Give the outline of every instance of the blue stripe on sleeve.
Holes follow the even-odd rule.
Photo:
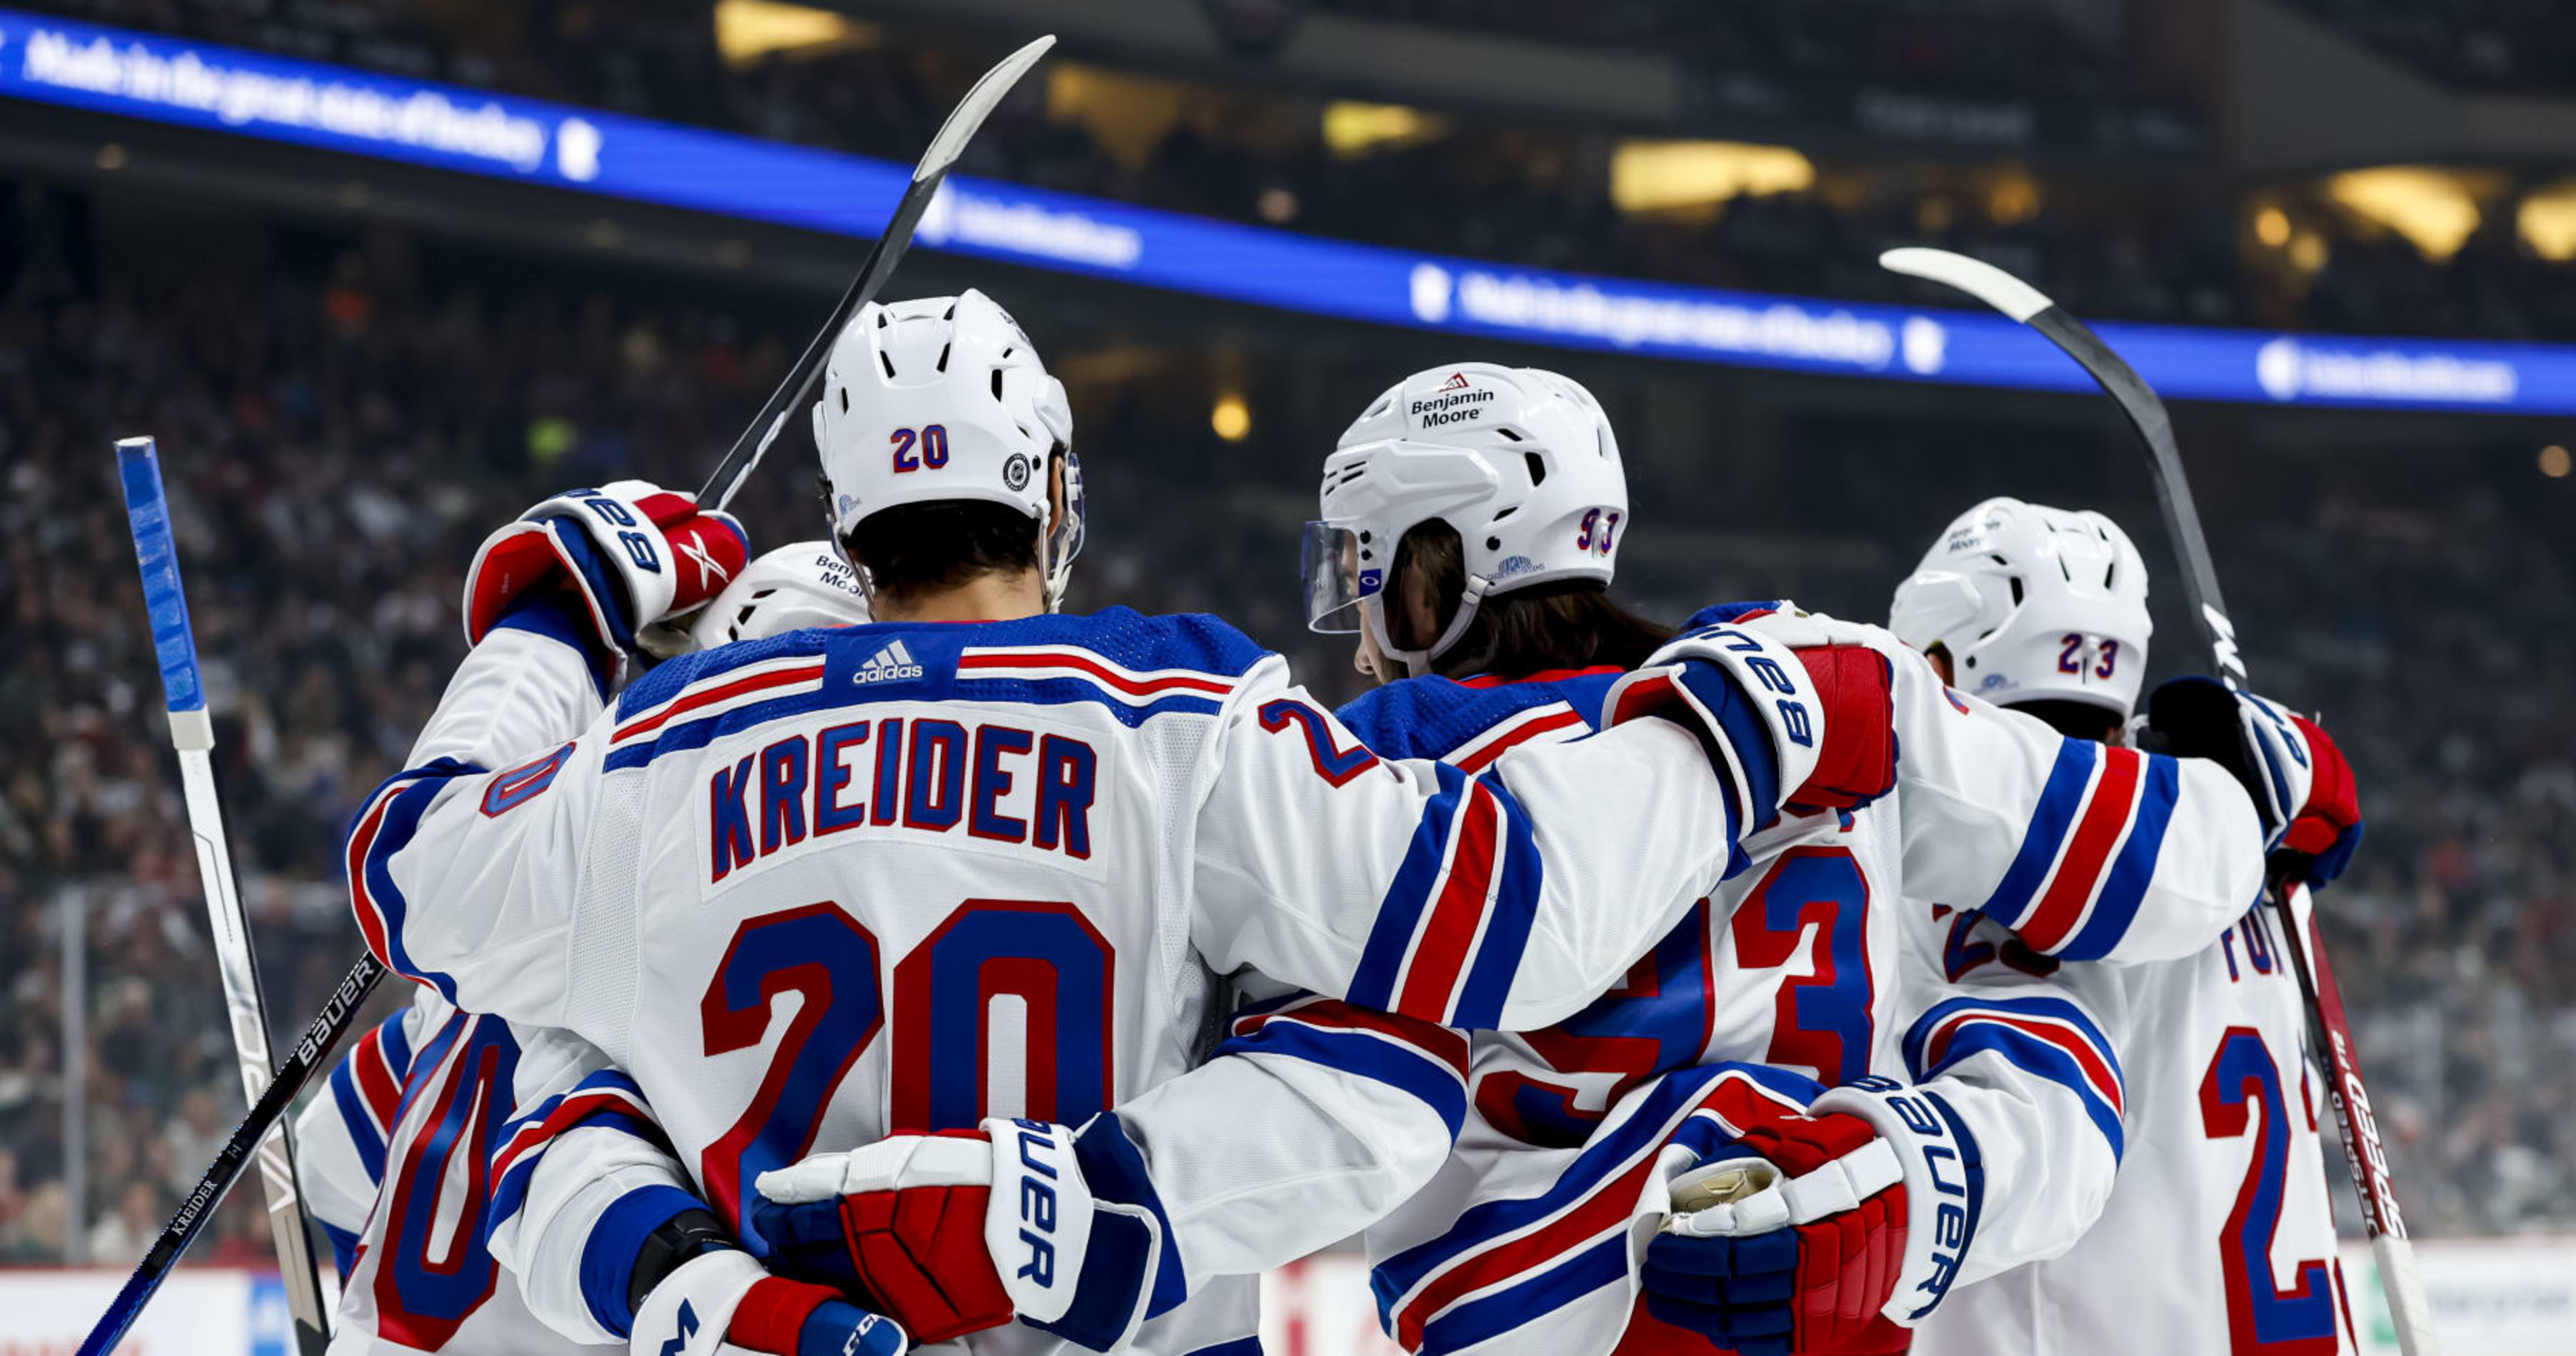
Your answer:
[[[2110,1146],[2116,1164],[2125,1152],[2124,1130],[2118,1112],[2101,1098],[2071,1053],[2060,1046],[2011,1027],[1992,1022],[1968,1022],[1952,1035],[1939,1066],[1921,1069],[1916,1037],[1908,1035],[1908,1064],[1918,1082],[1928,1079],[1981,1052],[1996,1052],[2014,1066],[2056,1082],[2075,1093],[2091,1121]],[[2098,1032],[2088,1032],[2091,1043],[2116,1075],[2119,1066]],[[2081,1016],[2071,1011],[2053,1014],[2081,1022]]]
[[[378,1028],[379,1044],[397,1084],[408,1081],[412,1058],[405,1020],[410,1010],[407,1008],[386,1019]]]
[[[595,648],[597,639],[585,608],[577,615],[571,604],[557,593],[533,592],[514,598],[490,631],[516,630],[558,641],[575,651],[602,702],[609,698],[609,674]]]
[[[1472,1029],[1498,1028],[1504,1006],[1533,929],[1543,882],[1543,860],[1535,843],[1528,814],[1494,771],[1483,775],[1484,784],[1498,802],[1503,815],[1502,838],[1496,870],[1500,873],[1490,914],[1450,1020],[1451,1025]]]
[[[356,1087],[349,1062],[344,1059],[334,1068],[329,1081],[338,1112],[372,1184],[382,1185],[386,1144],[374,1127],[362,1097]]]
[[[1466,1100],[1465,1086],[1454,1070],[1437,1059],[1386,1037],[1361,1030],[1332,1030],[1297,1024],[1293,1014],[1269,1021],[1249,1036],[1231,1037],[1217,1046],[1211,1057],[1265,1054],[1285,1056],[1372,1080],[1422,1101],[1440,1116],[1453,1140],[1462,1126]]]
[[[582,1294],[594,1320],[622,1340],[630,1335],[633,1318],[628,1299],[633,1270],[643,1244],[655,1230],[687,1210],[709,1210],[706,1204],[682,1189],[666,1184],[658,1184],[631,1191],[610,1204],[593,1227],[584,1245],[579,1271]]]
[[[512,1218],[523,1205],[537,1165],[551,1148],[549,1144],[525,1152],[514,1161],[505,1176],[494,1186],[490,1216],[491,1228]],[[621,1132],[663,1150],[668,1151],[668,1141],[658,1125],[623,1110],[603,1109],[585,1117],[558,1133],[558,1139],[577,1130],[606,1129]]]
[[[2146,764],[2143,788],[2132,829],[2112,864],[2092,914],[2080,931],[2053,953],[2068,961],[2097,961],[2117,948],[2138,913],[2159,859],[2162,841],[2179,796],[2179,765],[2170,757],[2143,754]]]
[[[2097,759],[2096,745],[2089,741],[2062,737],[2058,754],[2024,834],[2017,855],[1990,897],[1979,907],[1996,922],[2008,927],[2017,925],[2042,886],[2075,819]]]
[[[1382,902],[1346,999],[1363,1006],[1392,1010],[1397,979],[1437,880],[1454,818],[1466,787],[1465,775],[1444,763],[1435,769],[1440,791],[1427,801],[1407,852]]]
[[[414,840],[422,817],[451,780],[483,774],[487,769],[452,758],[441,758],[420,767],[395,774],[386,784],[414,777],[421,779],[397,793],[385,810],[376,835],[361,866],[366,893],[380,913],[385,932],[389,965],[398,972],[433,984],[451,1004],[457,996],[453,978],[441,972],[422,970],[410,957],[402,939],[408,904],[391,876],[391,859]],[[377,797],[372,794],[360,814],[361,823]]]
[[[1382,1326],[1392,1327],[1392,1304],[1430,1275],[1464,1254],[1546,1218],[1597,1189],[1602,1181],[1617,1174],[1631,1157],[1653,1145],[1676,1114],[1695,1103],[1730,1066],[1707,1066],[1677,1071],[1659,1080],[1615,1125],[1603,1128],[1543,1192],[1534,1196],[1490,1199],[1471,1206],[1442,1234],[1389,1257],[1372,1269],[1371,1287],[1378,1304]]]
[[[1499,1336],[1628,1276],[1627,1241],[1624,1233],[1611,1236],[1520,1282],[1460,1303],[1424,1325],[1421,1348],[1427,1352],[1453,1351]]]

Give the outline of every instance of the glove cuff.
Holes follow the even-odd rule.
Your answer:
[[[988,1117],[980,1126],[992,1145],[993,1165],[984,1228],[987,1251],[1018,1317],[1033,1324],[1058,1321],[1072,1308],[1082,1277],[1092,1233],[1093,1200],[1073,1149],[1073,1131],[1064,1125]]]
[[[1967,1123],[1936,1092],[1871,1075],[1825,1092],[1811,1106],[1810,1115],[1849,1114],[1867,1122],[1896,1152],[1906,1190],[1907,1228],[1905,1253],[1895,1287],[1881,1314],[1893,1323],[1910,1328],[1930,1316],[1948,1295],[1975,1240],[1986,1185],[1982,1156]]]
[[[1062,1125],[988,1118],[983,1127],[995,1146],[995,1164],[986,1222],[987,1247],[1022,1322],[1092,1350],[1107,1351],[1128,1343],[1146,1319],[1179,1304],[1187,1288],[1170,1229],[1142,1157],[1113,1113],[1101,1113],[1078,1134]]]
[[[745,1292],[725,1327],[727,1342],[758,1352],[786,1352],[800,1350],[803,1331],[809,1318],[824,1305],[840,1299],[840,1293],[824,1285],[770,1276],[754,1282]]]
[[[628,1343],[633,1356],[713,1356],[723,1343],[736,1310],[757,1283],[770,1277],[758,1261],[737,1248],[705,1252],[678,1267],[649,1293],[635,1318]]]
[[[1731,837],[1738,841],[1776,819],[1783,788],[1803,785],[1816,770],[1824,732],[1821,705],[1814,700],[1806,669],[1788,647],[1746,628],[1729,624],[1702,628],[1665,645],[1637,670],[1615,682],[1605,699],[1604,726],[1657,715],[1684,725],[1700,738],[1729,803]]]

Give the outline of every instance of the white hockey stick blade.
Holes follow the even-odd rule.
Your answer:
[[[2441,1349],[2433,1328],[2429,1302],[2424,1292],[2410,1240],[2383,1233],[2371,1241],[2383,1291],[2389,1300],[2392,1323],[2402,1356],[2440,1356]]]
[[[956,159],[992,110],[1023,76],[1056,42],[1054,35],[1046,35],[1032,41],[982,75],[951,113],[918,164],[912,181],[919,183],[944,172]]]
[[[1924,247],[1899,247],[1882,252],[1879,264],[1888,271],[1942,283],[1973,295],[2017,322],[2025,322],[2054,304],[2047,296],[2005,271],[1983,261],[1949,251]]]

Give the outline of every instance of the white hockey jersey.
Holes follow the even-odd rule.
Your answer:
[[[485,1239],[491,1215],[488,1165],[507,1115],[522,1044],[505,1022],[460,1013],[428,988],[419,988],[410,1005],[360,1037],[297,1118],[298,1178],[307,1207],[331,1239],[343,1282],[330,1347],[333,1356],[406,1356],[444,1352],[464,1356],[563,1356],[606,1349],[576,1345],[537,1320],[512,1282],[500,1276]]]
[[[603,710],[576,651],[535,620],[495,632],[466,660],[414,754],[358,815],[347,849],[354,908],[371,948],[465,1008],[578,1034],[600,1057],[531,1087],[496,1156],[496,1253],[529,1277],[530,1305],[557,1330],[599,1341],[618,1336],[624,1273],[590,1265],[668,1216],[673,1190],[704,1198],[759,1253],[741,1198],[755,1175],[811,1152],[1010,1114],[1080,1124],[1107,1109],[1147,1164],[1171,1245],[1139,1347],[1172,1354],[1234,1348],[1254,1332],[1254,1273],[1360,1229],[1437,1164],[1464,1108],[1459,1053],[1407,1041],[1337,1003],[1237,1033],[1237,1057],[1195,1068],[1217,1028],[1219,976],[1242,969],[1407,1016],[1463,1026],[1536,1025],[1568,1015],[1627,968],[1724,869],[1736,811],[1695,736],[1661,720],[1634,721],[1588,742],[1509,758],[1480,776],[1373,756],[1285,679],[1284,664],[1218,621],[1112,611],[1095,616],[800,632],[671,661]],[[1048,1351],[1053,1337],[1018,1325],[966,1339],[976,1352]],[[1378,1047],[1357,1091],[1349,1060],[1318,1057],[1353,1040]],[[583,1167],[547,1169],[579,1130]]]
[[[1403,1346],[1422,1352],[1545,1350],[1583,1356],[1610,1351],[1705,1348],[1705,1340],[1662,1327],[1633,1302],[1635,1270],[1662,1196],[1656,1151],[1752,1084],[1793,1097],[1795,1082],[1703,1067],[1740,1061],[1842,1084],[1871,1073],[1936,1086],[1981,1162],[1969,1175],[1972,1237],[1962,1262],[1918,1238],[1908,1277],[1926,1277],[1908,1315],[1920,1320],[1960,1287],[2069,1246],[2105,1200],[2121,1150],[2124,1095],[2115,1049],[2080,1001],[2020,975],[1955,987],[1929,968],[1899,894],[1908,882],[1935,879],[1996,909],[2049,915],[2058,953],[2115,960],[2175,954],[2222,929],[2261,867],[2252,804],[2220,768],[2156,758],[2110,767],[2037,721],[1949,691],[1915,652],[1875,631],[1895,671],[1898,791],[1852,815],[1787,820],[1748,839],[1742,866],[1618,986],[1566,1023],[1527,1035],[1476,1034],[1472,1062],[1472,1113],[1436,1182],[1368,1235],[1381,1321]],[[1355,733],[1388,755],[1445,755],[1472,769],[1511,747],[1582,736],[1613,673],[1597,669],[1520,681],[1412,679],[1364,696],[1341,712]],[[2218,848],[2196,854],[2162,850],[2175,825],[2204,826]],[[2097,801],[2118,832],[2101,845],[2074,830]]]
[[[2110,1350],[2230,1353],[2234,1356],[2335,1356],[2355,1350],[2325,1166],[2326,1087],[2306,1056],[2304,1009],[2272,908],[2258,904],[2212,945],[2187,958],[2129,967],[2065,966],[2050,981],[2098,1011],[2120,1047],[2128,1082],[2127,1154],[2108,1205],[2072,1250],[1963,1291],[1918,1331],[1914,1351],[1922,1356],[1979,1356],[2000,1349],[2040,1356],[2082,1356]],[[1964,978],[2002,971],[2017,963],[2036,972],[2053,968],[2007,951],[2010,934],[1975,915],[1943,911],[1945,967]]]

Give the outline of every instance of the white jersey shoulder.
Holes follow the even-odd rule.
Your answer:
[[[1439,1037],[1388,1033],[1339,1000],[1457,1025],[1536,1024],[1570,1013],[1662,932],[1724,865],[1727,808],[1699,741],[1673,724],[1642,720],[1578,748],[1519,751],[1476,780],[1428,763],[1377,759],[1286,679],[1282,662],[1218,621],[1112,611],[1087,617],[806,631],[683,657],[585,711],[571,647],[505,623],[466,660],[408,769],[370,799],[349,839],[353,903],[372,948],[466,1007],[569,1032],[598,1050],[599,1066],[531,1090],[496,1159],[503,1261],[540,1271],[654,1221],[624,1198],[661,1187],[694,1195],[762,1251],[742,1196],[753,1179],[807,1151],[1015,1115],[1080,1125],[1107,1111],[1149,1164],[1193,1297],[1145,1325],[1155,1347],[1187,1352],[1249,1335],[1252,1272],[1362,1227],[1429,1171],[1454,1128],[1464,1080]],[[1220,978],[1248,969],[1333,1000],[1237,1025],[1235,1058],[1196,1068],[1219,1014]],[[530,1299],[561,1332],[616,1337],[624,1298],[530,1275]],[[1216,1134],[1251,1113],[1274,1132],[1258,1151],[1215,1152]],[[1616,812],[1637,837],[1617,845],[1573,830],[1578,809]],[[1035,1329],[975,1338],[976,1351],[1049,1345]],[[596,1150],[611,1168],[572,1170]]]

